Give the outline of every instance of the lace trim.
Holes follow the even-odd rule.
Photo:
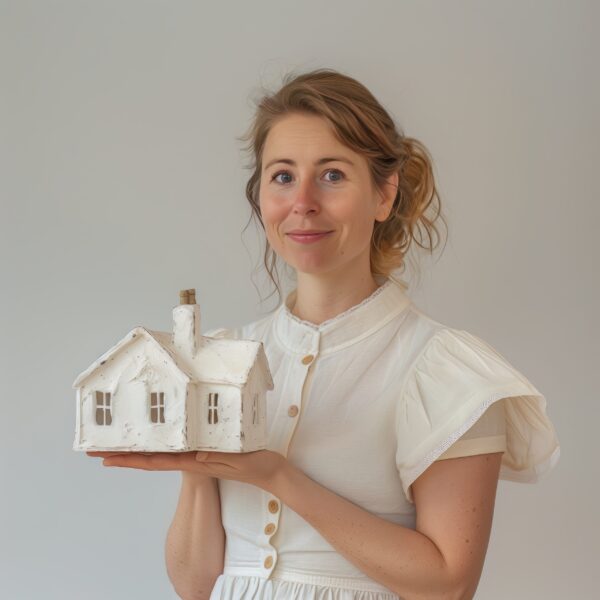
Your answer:
[[[369,296],[360,302],[341,313],[329,319],[318,325],[302,319],[291,313],[291,312],[287,305],[287,300],[283,303],[282,308],[287,318],[301,324],[316,330],[321,329],[334,322],[341,319],[359,309],[374,299],[393,283],[390,277],[380,286]]]
[[[421,462],[420,468],[424,465],[429,465],[442,453],[446,451],[474,425],[474,424],[487,410],[491,405],[498,401],[522,395],[535,395],[530,391],[524,390],[519,393],[501,388],[490,392],[490,398],[478,407],[465,422],[441,443],[429,453]]]
[[[414,504],[410,487],[417,477],[442,454],[448,450],[484,413],[493,403],[502,400],[522,396],[532,396],[538,398],[543,398],[543,396],[529,385],[523,386],[523,382],[515,382],[515,384],[498,388],[487,392],[488,398],[478,406],[468,419],[442,442],[433,449],[413,467],[406,470],[404,477],[403,487],[408,500]],[[509,431],[507,427],[506,435],[508,440]],[[411,483],[406,485],[407,480]]]

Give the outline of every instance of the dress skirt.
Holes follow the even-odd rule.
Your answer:
[[[342,578],[330,578],[330,582],[325,582],[323,577],[319,577],[320,584],[315,584],[279,578],[273,576],[267,579],[256,576],[245,576],[226,574],[221,574],[216,581],[209,600],[402,600],[399,596],[391,592],[376,591],[367,589],[360,589],[360,583],[355,580],[346,580]]]

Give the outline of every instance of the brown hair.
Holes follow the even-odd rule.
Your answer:
[[[252,211],[250,220],[255,217],[265,231],[259,204],[263,149],[270,129],[282,117],[291,113],[304,113],[323,117],[330,122],[339,141],[366,158],[374,186],[380,192],[393,172],[399,172],[399,185],[390,215],[384,222],[375,221],[371,243],[370,261],[372,274],[386,276],[396,269],[405,270],[405,257],[412,242],[432,253],[441,239],[434,223],[439,216],[446,223],[441,211],[441,202],[435,185],[431,157],[425,146],[414,138],[406,137],[387,112],[366,87],[353,78],[332,69],[323,68],[297,75],[291,72],[284,76],[282,87],[275,93],[267,93],[258,100],[252,126],[238,140],[248,142],[244,149],[251,154],[251,162],[246,168],[254,170],[246,185],[246,196]],[[277,272],[277,257],[265,236],[264,265],[281,298]],[[424,242],[423,230],[429,240]],[[431,210],[431,217],[425,214]]]

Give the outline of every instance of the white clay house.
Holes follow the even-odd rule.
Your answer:
[[[180,304],[173,309],[173,333],[153,331],[140,326],[136,327],[78,376],[72,385],[77,391],[76,435],[73,446],[75,450],[175,451],[206,450],[233,452],[248,452],[266,448],[266,392],[273,389],[273,382],[262,342],[217,337],[221,329],[203,337],[200,332],[200,308],[196,303],[194,289],[180,292]]]

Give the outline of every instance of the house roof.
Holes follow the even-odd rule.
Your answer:
[[[140,336],[146,338],[150,343],[155,345],[186,382],[226,383],[242,387],[246,382],[253,366],[257,363],[263,372],[268,389],[273,389],[273,382],[262,343],[250,340],[240,340],[202,336],[202,345],[193,359],[179,353],[173,344],[173,338],[171,333],[150,330],[138,325],[76,377],[72,388],[80,388],[86,380],[109,360],[117,360],[118,353]]]

